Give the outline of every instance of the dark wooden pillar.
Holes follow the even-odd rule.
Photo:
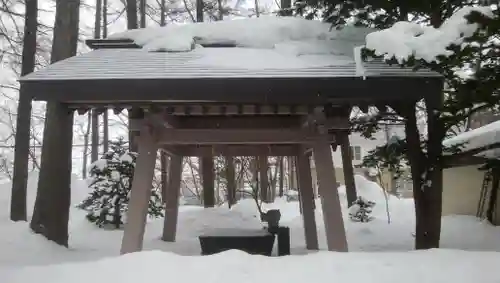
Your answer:
[[[236,202],[236,186],[235,173],[234,160],[233,156],[226,156],[226,168],[227,190],[227,199],[229,208],[231,208]]]
[[[26,199],[27,193],[27,188],[30,142],[30,124],[32,104],[31,103],[32,98],[23,93],[23,88],[21,87],[17,113],[15,139],[15,146],[13,176],[11,192],[10,217],[11,221],[26,221],[27,219]]]
[[[268,157],[264,155],[259,155],[258,158],[258,167],[260,186],[260,199],[264,202],[271,202],[270,197],[269,191],[269,187],[268,168]]]
[[[341,152],[343,167],[344,178],[346,190],[347,201],[349,207],[356,201],[357,195],[354,176],[354,172],[352,162],[352,157],[350,147],[349,137],[347,132],[343,132],[336,135],[341,148]],[[332,144],[332,148],[335,150],[338,145]]]
[[[164,203],[166,202],[166,198],[168,186],[168,173],[170,165],[170,161],[165,151],[162,150],[160,153],[160,163],[161,169],[160,167],[161,173],[160,180],[162,192],[162,199]]]
[[[215,207],[215,199],[214,176],[214,168],[213,157],[201,157],[200,159],[201,161],[202,177],[204,208]]]
[[[335,169],[331,152],[331,148],[330,144],[326,142],[316,142],[313,146],[313,151],[316,168],[322,207],[324,223],[327,241],[328,250],[333,251],[346,252],[348,249],[345,229],[342,214],[341,206],[336,183]]]
[[[302,150],[297,152],[297,168],[299,187],[299,191],[302,210],[302,214],[306,245],[307,250],[316,250],[319,248],[318,243],[317,229],[316,225],[314,209],[314,195],[313,191],[312,182],[310,160],[308,156],[304,155]]]
[[[129,150],[133,152],[138,152],[138,144],[137,139],[139,135],[139,131],[133,131],[129,130]],[[133,108],[128,111],[128,116],[129,124],[132,119],[143,119],[144,117],[144,112],[142,109],[138,108]]]
[[[121,247],[121,254],[136,252],[142,250],[143,240],[147,218],[149,202],[151,195],[152,181],[154,174],[155,165],[156,161],[158,146],[149,128],[144,127],[137,137],[138,151],[138,155],[133,177],[127,214],[127,218],[124,229],[124,234]]]
[[[35,233],[39,233],[43,235],[48,239],[66,247],[68,244],[68,226],[70,205],[71,189],[72,153],[73,131],[73,111],[69,110],[66,105],[58,102],[48,102],[47,107],[41,157],[39,177],[34,211],[32,220],[30,226]]]
[[[182,178],[182,168],[183,156],[172,155],[170,163],[169,170],[168,186],[165,195],[165,214],[163,231],[162,238],[163,241],[174,242],[176,238],[177,225],[178,219],[178,213],[180,190],[180,186]]]

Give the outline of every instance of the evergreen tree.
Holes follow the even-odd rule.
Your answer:
[[[134,152],[129,152],[126,146],[126,142],[122,137],[117,140],[109,142],[110,150],[99,159],[91,165],[89,188],[93,189],[88,197],[78,206],[88,211],[86,218],[100,227],[109,227],[120,228],[126,220],[126,213],[128,209],[128,205],[133,175],[136,163],[137,154]],[[159,190],[152,185],[148,211],[148,215],[152,217],[159,217],[163,216],[163,207]]]
[[[368,200],[361,196],[359,196],[353,203],[349,208],[349,218],[354,222],[369,222],[373,220],[375,218],[371,215],[374,205],[375,207],[375,202],[371,201]]]

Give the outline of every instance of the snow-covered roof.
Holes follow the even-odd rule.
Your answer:
[[[497,121],[486,125],[469,131],[464,132],[454,137],[444,140],[443,143],[444,146],[449,146],[462,145],[462,151],[464,152],[484,148],[491,145],[495,144],[500,143],[500,121]],[[488,158],[500,158],[500,147],[495,149],[490,149],[476,154],[476,156]]]
[[[24,77],[20,80],[70,80],[93,79],[171,79],[184,78],[279,77],[283,78],[306,77],[335,77],[384,76],[403,77],[414,76],[437,77],[438,73],[422,70],[416,72],[396,66],[390,66],[380,61],[364,62],[355,53],[356,48],[363,45],[367,34],[374,30],[354,27],[331,31],[331,24],[299,18],[266,16],[265,17],[215,22],[188,24],[132,30],[113,35],[109,39],[130,39],[143,48],[137,49],[104,49],[95,51],[62,61]],[[203,48],[199,43],[229,43],[236,47],[222,48]]]
[[[281,54],[275,50],[240,48],[205,48],[189,52],[172,53],[164,52],[145,52],[140,49],[103,49],[94,51],[64,60],[21,78],[21,81],[58,80],[122,79],[170,79],[193,78],[255,78],[280,77],[284,78],[305,77],[356,77],[356,65],[353,59],[345,56],[319,55],[290,56]],[[382,62],[365,62],[364,67],[366,76],[412,77],[410,76],[435,77],[435,73],[423,70],[416,72],[396,66],[390,66]]]

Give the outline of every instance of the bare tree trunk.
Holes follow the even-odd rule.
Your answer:
[[[254,0],[256,15],[256,17],[260,17],[259,3],[258,0]]]
[[[90,111],[88,114],[88,118],[86,131],[84,135],[84,145],[83,156],[82,173],[83,179],[86,179],[87,177],[87,167],[88,167],[87,163],[88,159],[87,154],[88,156],[89,138],[92,117]]]
[[[71,190],[71,179],[73,123],[73,112],[68,109],[66,105],[56,102],[48,102],[47,106],[42,153],[37,195],[32,219],[30,226],[33,231],[60,245],[68,247],[68,227]],[[57,0],[54,30],[54,36],[51,57],[51,64],[75,55],[77,50],[80,0]]]
[[[273,203],[276,197],[276,188],[278,173],[277,167],[275,162],[274,171],[270,170],[269,171],[270,188],[269,193],[270,201]],[[272,168],[271,166],[270,169]],[[277,159],[276,160],[277,162]]]
[[[279,169],[278,168],[279,176],[279,197],[283,197],[284,193],[284,157],[279,157],[278,163]]]
[[[126,0],[127,27],[129,30],[138,28],[137,7],[137,0]],[[138,146],[136,140],[137,134],[129,130],[129,150],[133,152],[138,152]],[[141,109],[132,108],[128,112],[128,120],[130,126],[130,120],[141,116]]]
[[[224,16],[224,9],[223,5],[222,0],[218,0],[218,6],[219,20],[222,21]]]
[[[281,0],[281,6],[280,15],[283,16],[292,16],[293,14],[293,10],[291,9],[292,1],[290,0]]]
[[[204,8],[204,4],[203,0],[196,0],[196,21],[199,22],[203,22],[204,20],[204,14],[203,10]]]
[[[165,0],[161,0],[160,9],[160,24],[161,26],[165,26],[166,24],[166,2]]]
[[[137,12],[137,4],[136,0],[126,0],[126,5],[127,25],[127,29],[137,29],[138,25]]]
[[[103,153],[107,153],[109,149],[109,117],[108,112],[106,109],[103,114]],[[108,11],[108,0],[101,0],[103,1],[102,22],[102,37],[107,39],[108,31],[107,27],[108,23],[108,17],[107,19]]]
[[[229,208],[231,208],[236,202],[236,184],[235,171],[234,160],[233,156],[226,156],[226,169],[227,191],[227,199]]]
[[[438,150],[441,150],[441,140],[437,142],[439,138],[434,132],[439,131],[439,125],[429,119],[428,128],[434,128],[433,131],[429,131],[428,152],[427,157],[422,151],[415,113],[414,107],[408,107],[404,113],[406,119],[405,126],[405,133],[407,138],[408,148],[408,156],[410,161],[413,184],[413,193],[415,205],[415,214],[416,218],[415,231],[415,249],[421,249],[438,248],[439,244],[441,220],[442,192],[442,169],[440,161],[432,159],[440,158]]]
[[[99,154],[99,116],[97,111],[94,108],[91,112],[91,128],[92,136],[91,163],[97,161]],[[94,38],[99,39],[101,38],[102,4],[102,0],[96,0],[96,6],[94,32]]]
[[[139,4],[140,20],[140,28],[145,28],[146,26],[146,0],[140,0]]]
[[[27,212],[26,203],[28,171],[29,161],[31,106],[31,98],[23,94],[23,90],[21,87],[19,102],[18,101],[17,129],[15,135],[15,158],[11,196],[10,211],[10,219],[13,221],[27,221]],[[36,44],[36,33],[38,24],[37,19],[38,5],[37,0],[27,0],[25,6],[25,22],[23,44],[22,58],[21,75],[25,75],[33,72],[35,66]]]

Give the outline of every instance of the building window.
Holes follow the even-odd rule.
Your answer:
[[[355,161],[361,161],[362,157],[361,156],[361,147],[359,146],[352,146],[350,147],[351,155],[351,159]]]

